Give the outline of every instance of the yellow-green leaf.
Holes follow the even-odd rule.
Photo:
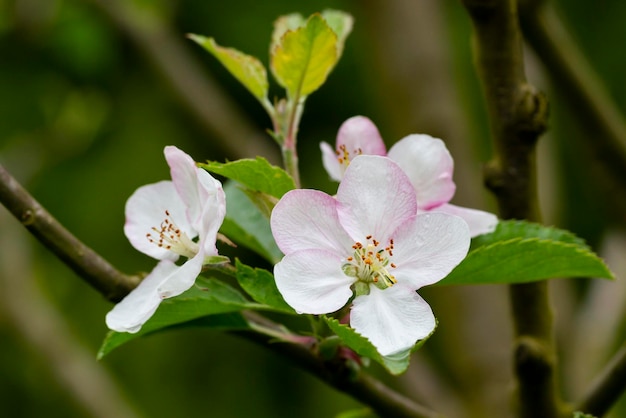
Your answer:
[[[338,60],[337,36],[320,14],[314,14],[307,21],[305,26],[287,30],[271,53],[271,69],[279,84],[287,90],[289,97],[293,99],[305,97],[320,87],[324,82]]]
[[[267,97],[268,89],[269,85],[266,70],[262,63],[256,58],[241,52],[235,49],[223,47],[217,44],[213,38],[208,38],[200,35],[190,34],[189,38],[196,42],[218,59],[226,69],[250,91],[263,105],[268,104]]]

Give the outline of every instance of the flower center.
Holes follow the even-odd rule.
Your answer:
[[[389,244],[385,247],[370,235],[366,237],[365,244],[357,241],[352,247],[354,251],[352,256],[347,257],[345,262],[342,266],[344,273],[349,276],[358,278],[355,288],[357,294],[365,294],[369,293],[369,285],[371,284],[381,289],[385,289],[394,285],[398,282],[388,269],[396,268],[396,266],[391,260],[393,255],[393,239],[390,239]]]
[[[361,148],[354,149],[351,153],[347,148],[345,144],[340,146],[336,152],[338,161],[344,170],[347,168],[351,161],[351,157],[355,157],[363,153]]]
[[[146,237],[148,241],[160,247],[185,257],[190,258],[194,257],[198,252],[199,248],[197,243],[192,241],[185,232],[180,229],[174,222],[168,210],[165,210],[166,217],[161,223],[159,228],[153,226],[152,229],[154,233],[147,233]]]

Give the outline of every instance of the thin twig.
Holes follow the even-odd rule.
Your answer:
[[[140,281],[139,277],[125,275],[116,269],[98,254],[79,240],[66,229],[31,196],[10,174],[4,167],[0,164],[0,201],[34,236],[63,261],[83,279],[109,300],[114,301],[119,301],[135,287]]]
[[[576,408],[577,411],[581,411],[599,417],[604,415],[617,401],[626,390],[626,344],[625,342],[609,363],[592,384],[590,389]]]
[[[547,4],[545,0],[526,0],[521,2],[520,18],[525,38],[541,60],[549,75],[552,82],[565,98],[564,105],[569,106],[570,112],[576,116],[574,120],[582,123],[589,133],[593,133],[586,142],[587,146],[597,158],[600,166],[609,173],[613,183],[618,184],[624,194],[626,194],[626,121],[604,86],[551,5]]]
[[[497,198],[501,217],[507,219],[524,219],[539,221],[540,217],[536,187],[535,148],[538,138],[545,129],[547,117],[547,104],[545,98],[525,81],[521,34],[518,22],[516,1],[463,0],[472,20],[474,29],[476,62],[485,92],[495,152],[495,157],[485,171],[485,181]],[[556,358],[553,339],[553,321],[546,282],[510,285],[510,294],[516,338],[514,359],[518,390],[518,416],[525,418],[555,418],[560,416],[560,400],[556,390]]]

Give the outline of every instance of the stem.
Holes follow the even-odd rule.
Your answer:
[[[485,171],[485,182],[496,196],[501,217],[505,219],[526,219],[539,222],[540,217],[536,187],[535,148],[539,135],[545,130],[547,115],[546,98],[526,82],[523,67],[522,40],[517,18],[517,6],[514,0],[497,1],[487,0],[463,0],[472,19],[474,30],[476,63],[486,97],[495,152],[495,156]],[[514,362],[518,391],[518,416],[522,418],[555,418],[560,416],[560,400],[556,391],[556,357],[553,339],[553,322],[546,281],[526,284],[515,284],[510,286],[510,295],[515,332]]]
[[[293,104],[290,110],[289,119],[283,138],[283,142],[281,146],[284,164],[286,170],[293,178],[297,188],[301,185],[298,165],[297,144],[297,133],[304,105],[304,99],[300,101],[300,96],[297,95],[294,99],[289,99]]]
[[[115,302],[120,300],[134,288],[140,281],[139,277],[126,275],[117,270],[98,254],[79,240],[66,229],[49,213],[0,165],[0,201],[33,235],[72,269],[77,274],[108,299]]]
[[[588,392],[576,408],[577,411],[581,411],[599,417],[607,413],[609,410],[626,390],[626,343],[624,343],[620,349],[609,363],[592,384]]]

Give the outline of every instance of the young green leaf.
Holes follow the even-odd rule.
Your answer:
[[[603,278],[612,279],[613,275],[603,261],[586,246],[579,243],[570,243],[561,241],[532,238],[528,239],[520,238],[515,238],[504,241],[498,241],[491,244],[480,246],[476,249],[471,251],[465,259],[444,279],[436,285],[457,284],[498,284],[524,283],[554,278],[585,277]]]
[[[398,375],[406,371],[409,365],[410,353],[415,351],[421,347],[432,334],[420,341],[410,350],[389,356],[382,356],[368,339],[359,334],[347,325],[342,324],[336,319],[323,316],[322,317],[329,327],[342,341],[346,346],[353,350],[362,357],[370,358],[383,366],[393,375]]]
[[[269,85],[266,70],[262,63],[256,58],[241,52],[235,49],[223,47],[218,45],[213,38],[209,38],[199,35],[191,34],[187,36],[197,43],[219,60],[226,69],[252,93],[261,103],[265,107],[273,107],[267,98]]]
[[[546,226],[536,223],[518,220],[501,220],[498,224],[495,230],[491,233],[477,236],[472,241],[471,248],[472,250],[482,246],[493,244],[497,242],[518,238],[536,238],[544,240],[549,240],[578,245],[582,249],[589,249],[584,241],[569,231]]]
[[[261,157],[256,157],[256,159],[245,159],[224,163],[217,162],[199,163],[198,166],[208,171],[228,178],[236,181],[252,191],[265,193],[277,198],[282,197],[286,192],[295,188],[295,184],[291,176],[282,169],[272,165],[265,159]]]
[[[320,14],[313,14],[307,21],[305,26],[284,32],[279,42],[271,52],[271,69],[278,83],[288,91],[288,97],[294,100],[305,97],[320,87],[325,81],[328,75],[339,59],[337,44],[338,38]]]
[[[283,36],[287,31],[291,30],[295,30],[306,25],[306,19],[299,13],[293,13],[281,16],[274,21],[274,27],[271,39],[270,50],[270,56],[275,49],[280,43]]]
[[[328,9],[321,12],[322,16],[333,31],[337,36],[337,49],[338,59],[342,54],[345,42],[345,41],[352,30],[354,22],[353,16],[341,11]]]
[[[179,296],[163,301],[155,313],[143,326],[140,331],[134,334],[110,331],[97,354],[100,359],[114,349],[125,343],[141,336],[184,324],[197,325],[198,323],[191,324],[190,321],[212,315],[238,312],[245,309],[255,309],[263,307],[247,300],[241,293],[223,282],[213,279],[200,278],[196,279],[196,284],[187,291]],[[232,316],[217,318],[222,320],[205,321],[209,326],[226,328],[231,327],[247,327],[247,323],[243,318]]]
[[[277,246],[272,235],[269,223],[269,218],[263,215],[259,209],[240,188],[237,183],[231,181],[226,183],[224,187],[227,203],[227,212],[223,223],[220,229],[221,233],[225,235],[239,245],[241,245],[255,252],[272,263],[277,263],[282,258],[283,254]]]
[[[286,303],[278,290],[273,276],[269,271],[257,268],[250,267],[236,260],[236,266],[237,270],[236,277],[241,287],[257,302],[271,307],[279,311],[292,314],[296,312]]]

